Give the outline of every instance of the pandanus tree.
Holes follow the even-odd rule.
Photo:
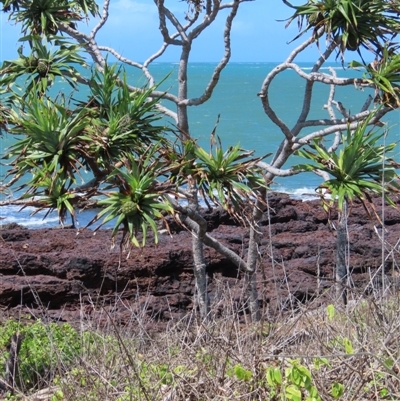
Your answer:
[[[370,124],[377,124],[384,115],[398,106],[398,90],[397,49],[393,40],[398,31],[397,2],[381,0],[350,1],[310,0],[303,6],[289,6],[295,9],[291,20],[299,20],[301,33],[311,33],[310,37],[290,54],[286,61],[272,70],[263,83],[259,94],[265,113],[283,134],[283,140],[270,162],[266,163],[237,147],[224,150],[212,134],[212,149],[202,151],[191,134],[188,108],[200,106],[211,97],[231,56],[231,29],[241,5],[252,0],[186,0],[183,18],[172,11],[169,0],[153,0],[159,19],[162,46],[141,63],[127,58],[114,49],[99,43],[98,34],[108,22],[111,1],[105,0],[101,12],[94,1],[26,0],[0,0],[12,21],[22,24],[24,48],[19,51],[17,60],[4,62],[1,71],[0,88],[2,99],[0,127],[14,133],[27,147],[16,144],[8,152],[11,165],[7,186],[16,184],[22,173],[32,174],[30,185],[23,188],[29,195],[41,195],[47,207],[58,209],[62,220],[82,198],[88,199],[100,193],[108,199],[100,219],[115,217],[124,231],[124,241],[136,245],[138,231],[153,229],[152,220],[172,210],[192,233],[194,261],[199,303],[203,318],[208,314],[207,280],[203,246],[211,246],[245,272],[250,290],[250,305],[254,319],[259,318],[256,272],[262,260],[258,249],[263,234],[257,223],[265,209],[267,188],[260,178],[260,166],[268,172],[264,176],[269,184],[275,176],[295,175],[295,169],[283,169],[284,165],[293,154],[314,139],[333,135],[335,144],[340,142],[341,131],[355,128],[371,114]],[[250,226],[250,238],[246,261],[211,236],[199,211],[199,191],[208,196],[210,206],[214,201],[238,217],[238,199],[248,199],[254,212],[240,219]],[[222,15],[224,19],[223,38],[224,51],[203,91],[195,97],[189,97],[188,63],[197,38]],[[281,120],[272,107],[269,92],[276,75],[290,68],[306,81],[301,112],[293,127]],[[376,60],[368,65],[361,56],[352,66],[359,63],[365,67],[365,75],[351,78],[338,78],[335,71],[328,74],[319,70],[335,51],[342,60],[354,46],[364,47],[373,54]],[[161,91],[150,69],[151,64],[173,46],[179,49],[178,84],[177,93]],[[361,111],[352,115],[335,97],[336,86],[351,86],[358,89],[373,88],[375,97],[370,97]],[[331,89],[327,105],[329,118],[309,119],[313,89],[316,84],[330,85]],[[49,90],[61,74],[74,90],[85,85],[89,91],[87,98],[77,100],[73,97],[48,99]],[[324,35],[327,40],[326,49],[320,49],[313,70],[308,73],[295,64],[296,57],[306,48],[322,41]],[[120,62],[141,72],[148,82],[144,88],[133,85],[124,74],[109,66],[106,56],[113,56]],[[174,120],[178,139],[172,143],[164,125],[159,122],[160,112]],[[65,125],[59,130],[43,120],[35,110],[45,105],[44,114]],[[98,21],[89,33],[79,30],[80,23],[92,18]],[[85,74],[78,74],[90,61],[93,70]],[[144,187],[145,196],[131,189],[137,184]],[[373,115],[372,101],[384,105]],[[189,201],[184,206],[174,200],[183,196]],[[92,172],[92,179],[86,180],[85,171]],[[29,91],[20,82],[31,84]],[[83,121],[85,126],[82,130],[77,129]],[[149,205],[154,205],[154,211],[150,213]],[[49,142],[43,138],[53,135]]]
[[[400,26],[399,5],[397,1],[387,0],[309,0],[300,5],[294,5],[286,0],[282,1],[294,11],[287,21],[287,26],[296,21],[300,32],[293,40],[306,36],[306,39],[291,51],[286,60],[279,64],[268,73],[258,94],[267,117],[282,134],[283,139],[270,161],[260,163],[266,170],[265,178],[268,183],[272,183],[276,177],[286,177],[298,174],[301,170],[285,166],[297,152],[314,141],[321,143],[325,141],[331,144],[325,151],[327,155],[333,154],[345,137],[351,142],[355,136],[343,136],[343,132],[358,130],[366,135],[368,131],[363,124],[370,126],[381,125],[383,117],[399,107],[399,85],[400,75],[398,47],[396,40]],[[304,82],[303,95],[298,106],[299,113],[289,122],[282,119],[274,105],[272,97],[274,82],[288,71],[294,71]],[[365,99],[360,109],[346,104],[345,100],[338,97],[339,89],[345,87],[358,91],[360,99]],[[254,255],[249,269],[255,272],[260,261],[256,256],[261,237],[255,228],[250,234],[249,255]],[[296,62],[302,53],[312,47],[316,48],[316,60],[309,72]],[[313,101],[317,90],[323,91],[322,87],[327,87],[327,97],[324,105],[318,104],[317,109],[313,109]],[[336,57],[346,72],[345,77],[340,77],[340,70],[332,68],[327,63]],[[259,204],[254,211],[254,220],[258,221],[262,216],[262,208]],[[264,194],[264,201],[268,194],[267,190]],[[340,205],[344,207],[344,201]]]
[[[18,59],[4,62],[1,71],[0,88],[7,118],[6,129],[18,139],[5,153],[9,166],[6,186],[17,186],[27,204],[58,211],[61,224],[69,213],[76,220],[76,205],[97,196],[103,197],[98,204],[102,209],[89,224],[115,222],[112,238],[122,229],[121,248],[144,245],[151,231],[156,243],[158,239],[156,222],[169,213],[192,232],[194,263],[198,303],[203,317],[209,314],[206,268],[203,253],[203,245],[211,246],[228,258],[240,269],[247,271],[247,262],[207,233],[207,226],[200,213],[200,196],[205,197],[207,205],[218,204],[244,223],[248,220],[243,217],[244,201],[254,202],[265,182],[257,163],[260,159],[236,146],[223,149],[214,131],[211,138],[215,141],[210,152],[201,148],[190,134],[187,107],[203,104],[212,94],[220,75],[230,58],[230,34],[233,21],[240,5],[248,0],[236,0],[228,4],[219,0],[189,1],[184,23],[175,17],[164,1],[154,1],[160,17],[160,29],[164,43],[160,49],[142,64],[126,59],[112,49],[98,44],[95,36],[108,19],[109,1],[105,1],[99,22],[89,35],[78,31],[79,21],[99,15],[96,3],[52,0],[14,1],[3,0],[4,9],[13,21],[22,23],[23,37]],[[216,19],[220,11],[228,10],[224,32],[225,51],[202,95],[194,99],[188,98],[187,65],[194,40]],[[177,95],[160,91],[148,66],[160,57],[169,46],[179,46],[182,50],[178,74],[179,84]],[[144,87],[130,85],[124,70],[107,63],[107,53],[130,66],[141,70],[149,83]],[[74,92],[70,97],[60,94],[50,97],[49,92],[59,77],[65,78]],[[175,131],[160,123],[161,113],[175,119]],[[176,104],[177,112],[166,108],[162,102],[166,99]],[[91,70],[82,73],[89,63],[84,54],[90,57]],[[81,87],[85,87],[86,97],[78,96]],[[187,205],[176,201],[183,198],[187,199]],[[27,182],[21,178],[31,176]]]
[[[321,171],[329,174],[329,179],[322,183],[317,189],[323,202],[324,208],[329,212],[336,203],[338,210],[336,260],[335,273],[338,297],[342,297],[345,306],[347,303],[347,285],[350,278],[349,263],[347,259],[349,242],[348,231],[349,204],[356,199],[360,200],[370,217],[374,216],[381,220],[375,212],[374,206],[370,194],[381,195],[390,205],[395,206],[388,194],[394,190],[399,188],[397,171],[392,159],[393,153],[396,143],[385,144],[384,139],[386,133],[377,131],[376,127],[368,128],[369,119],[359,123],[355,130],[348,129],[346,133],[342,136],[340,149],[329,152],[321,141],[315,141],[308,147],[296,152],[301,156],[311,161],[312,163],[299,165],[295,168],[304,171]]]
[[[339,141],[342,130],[347,130],[349,122],[351,130],[356,128],[359,122],[372,115],[368,120],[370,125],[377,124],[383,116],[398,107],[399,91],[398,84],[400,77],[398,48],[394,40],[399,31],[400,25],[398,2],[383,0],[310,0],[300,6],[294,6],[284,0],[287,5],[295,10],[287,25],[297,19],[300,33],[294,40],[311,31],[310,37],[291,52],[288,58],[271,71],[265,79],[259,94],[265,113],[285,137],[268,167],[268,177],[291,175],[291,171],[279,170],[295,152],[313,139],[335,135]],[[292,128],[280,118],[274,110],[270,98],[271,85],[278,75],[292,69],[305,81],[304,94],[298,118]],[[365,96],[365,102],[360,111],[352,114],[350,109],[341,101],[336,99],[336,87],[352,87],[360,92],[360,97]],[[310,118],[312,96],[317,85],[325,85],[331,88],[325,105],[329,118]],[[360,60],[350,60],[347,71],[354,69],[354,77],[338,78],[339,71],[331,69],[325,72],[321,69],[333,55],[340,59],[344,67],[345,57],[353,57],[355,51]],[[306,48],[316,45],[319,53],[317,60],[309,73],[296,64],[296,59]],[[375,58],[373,62],[364,61],[362,50],[366,51],[366,56]],[[359,74],[358,67],[363,67],[365,73]],[[374,91],[375,96],[370,96],[369,87]],[[324,37],[326,46],[322,47],[321,41]]]

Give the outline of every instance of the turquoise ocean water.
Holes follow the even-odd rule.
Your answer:
[[[266,76],[277,63],[232,63],[222,73],[219,84],[210,100],[204,104],[190,108],[190,128],[192,136],[198,138],[200,144],[207,148],[209,144],[209,137],[219,114],[220,120],[217,131],[225,147],[240,142],[241,147],[250,150],[255,150],[257,155],[263,155],[275,152],[283,137],[279,129],[271,122],[263,111],[260,99],[257,95]],[[292,71],[284,71],[274,82],[270,90],[271,104],[280,118],[290,126],[294,124],[298,117],[301,108],[305,82]],[[310,174],[301,174],[297,176],[277,179],[273,189],[278,191],[291,193],[293,196],[307,199],[321,181],[320,177]],[[43,220],[44,212],[31,216],[33,209],[27,208],[21,211],[19,207],[13,206],[0,207],[0,216],[3,222],[16,222],[32,227],[44,227],[58,224],[56,213]],[[209,80],[215,65],[211,63],[194,63],[189,66],[189,96],[194,97],[200,96]],[[345,107],[353,112],[359,111],[368,93],[357,90],[353,87],[338,88],[336,99],[342,102]],[[158,80],[170,75],[160,88],[176,93],[177,85],[177,64],[159,63],[152,66],[151,71]],[[315,119],[329,117],[323,106],[326,102],[329,88],[325,85],[316,83],[315,87],[310,118]],[[388,141],[398,141],[400,137],[400,111],[394,111],[385,118],[391,128]],[[146,82],[137,70],[127,70],[130,84],[142,86]],[[0,139],[0,148],[3,154],[14,139],[11,135],[2,135]],[[340,77],[353,76],[354,72],[344,70],[341,65],[332,63],[325,67],[332,66]],[[67,83],[60,80],[55,86],[52,93],[69,93],[70,89]],[[78,215],[80,225],[84,226],[89,218],[89,214]],[[300,63],[301,67],[306,71],[311,69],[312,64]],[[6,170],[4,166],[0,168],[0,183]],[[75,98],[84,98],[85,92],[73,94]],[[295,158],[288,162],[287,167],[299,161]],[[0,194],[0,199],[4,200],[8,194]]]

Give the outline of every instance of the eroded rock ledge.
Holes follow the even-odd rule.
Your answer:
[[[134,249],[128,260],[124,254],[120,261],[118,246],[111,250],[110,231],[99,231],[95,236],[89,229],[78,234],[73,229],[43,229],[31,230],[19,227],[13,228],[3,227],[0,232],[0,304],[2,309],[14,313],[27,312],[39,315],[43,312],[56,319],[71,321],[83,316],[90,317],[102,304],[119,321],[126,322],[138,313],[164,320],[180,318],[193,308],[194,281],[192,271],[191,241],[190,234],[184,230],[178,230],[171,236],[161,235],[158,247],[150,243],[143,249]],[[258,276],[260,302],[269,314],[277,308],[288,307],[297,302],[305,302],[331,286],[335,252],[335,234],[319,201],[302,202],[281,194],[274,194],[270,196],[270,224],[266,213],[261,224],[263,239],[260,251],[262,262]],[[364,291],[372,272],[382,264],[382,245],[372,221],[367,216],[361,204],[355,204],[351,210],[349,233],[351,239],[350,260],[355,290]],[[208,266],[209,290],[214,308],[222,308],[227,302],[240,305],[243,292],[242,276],[231,262],[207,247],[205,253]],[[213,236],[226,243],[237,252],[245,255],[249,232],[236,225],[223,211],[205,213]],[[396,276],[400,228],[400,209],[385,207],[386,270],[389,275]],[[381,215],[380,198],[375,200],[377,214]],[[333,223],[337,216],[331,215]]]

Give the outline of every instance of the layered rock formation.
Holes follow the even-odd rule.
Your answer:
[[[133,249],[128,259],[120,251],[118,245],[111,250],[110,231],[102,230],[93,235],[93,231],[85,230],[78,234],[72,229],[45,229],[31,230],[19,227],[3,227],[0,232],[0,306],[9,313],[27,312],[36,315],[71,321],[101,313],[111,313],[119,321],[126,322],[138,316],[155,318],[163,320],[178,319],[194,308],[194,280],[192,272],[191,237],[188,232],[176,226],[173,235],[161,234],[158,246],[149,242],[144,249]],[[336,236],[331,223],[335,224],[336,214],[332,213],[330,222],[319,201],[300,202],[280,193],[269,197],[269,210],[265,214],[260,226],[263,236],[260,249],[261,265],[258,275],[260,304],[267,316],[279,309],[292,308],[313,298],[331,286],[335,261]],[[352,207],[349,223],[350,249],[350,264],[354,291],[363,292],[367,289],[370,277],[382,263],[382,231],[376,220],[371,221],[360,203]],[[239,311],[243,306],[244,281],[242,275],[232,263],[208,247],[205,252],[209,282],[208,287],[215,312],[233,304]],[[245,257],[248,240],[248,230],[239,226],[222,211],[205,214],[212,235]],[[400,214],[398,209],[385,206],[384,215],[385,271],[392,276],[397,275],[398,245],[400,234]],[[382,216],[380,199],[374,199],[377,215]]]

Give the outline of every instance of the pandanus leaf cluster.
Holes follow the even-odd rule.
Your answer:
[[[44,41],[38,36],[28,36],[20,39],[21,46],[18,50],[19,58],[15,60],[5,61],[0,69],[0,94],[9,94],[10,91],[15,90],[20,94],[24,95],[34,91],[36,95],[42,96],[54,84],[56,77],[61,78],[66,80],[71,87],[76,88],[77,82],[81,76],[76,67],[79,66],[85,67],[86,63],[80,54],[81,48],[79,45],[69,43],[61,37],[51,36],[48,41]],[[29,51],[29,55],[24,55],[24,48],[28,47]],[[24,76],[24,80],[20,79]]]
[[[50,177],[46,172],[46,163],[44,163],[44,169],[36,171],[35,177],[30,184],[30,190],[22,197],[26,199],[31,197],[33,192],[38,196],[40,196],[40,205],[36,208],[32,214],[33,215],[42,210],[48,210],[44,216],[45,219],[52,211],[56,210],[58,215],[60,224],[63,226],[68,213],[70,213],[73,224],[75,224],[76,216],[74,205],[75,202],[78,198],[74,192],[69,191],[69,185],[66,179],[60,176]]]
[[[298,151],[297,154],[313,162],[309,164],[300,164],[294,168],[302,170],[309,171],[321,170],[327,172],[332,178],[322,183],[318,188],[319,193],[330,195],[330,200],[324,200],[326,207],[330,207],[333,203],[337,202],[339,210],[342,210],[345,202],[359,199],[369,211],[368,206],[373,206],[370,200],[370,194],[383,194],[388,202],[393,205],[393,202],[388,195],[392,191],[399,188],[396,165],[390,156],[397,143],[385,143],[385,131],[376,131],[376,127],[368,128],[371,117],[360,123],[354,131],[349,128],[342,138],[342,145],[337,152],[328,152],[321,142],[316,141],[309,147]]]
[[[146,88],[132,92],[128,87],[126,74],[116,65],[111,66],[107,64],[101,72],[94,70],[89,84],[90,92],[86,100],[80,103],[80,106],[91,110],[97,129],[97,133],[93,140],[94,151],[97,155],[97,163],[103,167],[111,161],[115,162],[122,157],[129,155],[134,151],[140,153],[140,147],[149,145],[153,141],[160,141],[168,130],[164,125],[155,124],[161,120],[161,115],[157,110],[158,98],[151,98],[150,94],[154,91],[154,87]],[[121,77],[120,85],[116,85],[116,77]]]
[[[7,129],[8,122],[10,115],[10,109],[5,105],[1,102],[0,103],[0,135],[1,135],[3,130],[6,131]]]
[[[353,61],[348,65],[352,68],[366,68],[363,76],[366,82],[370,83],[376,89],[375,100],[378,103],[394,108],[394,109],[400,107],[400,56],[397,52],[398,45],[394,45],[390,46],[385,46],[382,51],[382,57],[376,59],[365,66],[359,62]]]
[[[123,79],[119,82],[115,68],[107,66],[105,75],[100,73],[93,75],[87,102],[82,102],[60,95],[53,99],[46,96],[37,96],[37,88],[34,83],[26,95],[21,96],[16,92],[6,100],[8,108],[4,106],[4,124],[9,132],[16,137],[16,141],[4,153],[4,157],[9,163],[9,168],[7,173],[8,187],[20,181],[20,186],[16,189],[40,201],[40,205],[58,210],[61,222],[64,222],[67,212],[74,216],[73,204],[80,198],[87,198],[95,195],[102,183],[108,183],[117,188],[113,174],[116,168],[124,166],[129,158],[135,154],[142,154],[146,146],[166,133],[164,126],[155,124],[160,118],[160,114],[157,110],[157,102],[147,97],[153,88],[129,92]],[[101,97],[99,93],[113,81],[107,105],[103,102],[101,108],[93,107],[92,99]],[[82,182],[88,179],[88,171],[94,178],[82,186]],[[74,191],[78,185],[83,191]],[[114,127],[115,121],[119,121],[118,127]],[[103,108],[108,111],[102,114]]]
[[[90,225],[103,218],[102,223],[96,228],[98,229],[108,222],[115,220],[112,237],[116,237],[121,225],[123,230],[121,245],[126,244],[130,241],[134,246],[140,246],[137,236],[140,231],[142,235],[142,247],[146,244],[148,228],[153,232],[155,244],[158,242],[158,235],[157,220],[163,219],[163,212],[172,213],[173,209],[166,196],[169,188],[168,183],[158,181],[166,169],[164,162],[157,161],[157,144],[150,146],[142,156],[136,159],[130,156],[124,168],[117,168],[108,176],[108,181],[113,181],[120,191],[104,192],[105,198],[100,201],[99,205],[104,207],[89,224]]]
[[[209,153],[202,148],[198,146],[194,152],[196,159],[196,174],[199,188],[204,197],[209,199],[216,204],[222,206],[229,212],[235,215],[239,212],[245,201],[249,205],[253,204],[257,196],[257,190],[266,185],[261,170],[257,167],[257,163],[263,157],[252,157],[255,152],[249,152],[239,147],[241,145],[231,146],[224,152],[220,139],[214,143],[212,136],[212,145]]]
[[[375,89],[375,102],[394,108],[398,108],[400,104],[399,95],[399,80],[400,62],[396,37],[400,31],[400,7],[397,0],[308,0],[305,4],[294,6],[286,0],[282,0],[296,11],[289,19],[288,24],[297,19],[300,32],[293,40],[297,39],[306,32],[310,31],[312,36],[319,45],[319,39],[325,34],[328,44],[335,45],[343,64],[346,51],[358,51],[360,61],[352,61],[348,64],[350,68],[360,68],[365,71],[363,78],[360,82],[361,86],[369,86]],[[372,63],[365,61],[367,52],[372,53],[374,59]]]
[[[14,127],[11,132],[20,138],[7,149],[6,158],[11,160],[10,169],[6,175],[18,178],[28,173],[33,174],[32,185],[43,175],[37,173],[45,171],[49,176],[54,178],[58,177],[69,182],[68,186],[75,182],[85,158],[85,144],[89,144],[91,139],[90,130],[90,118],[88,110],[82,109],[72,114],[62,97],[59,103],[46,98],[37,98],[31,93],[23,104],[23,109],[13,114]]]
[[[57,33],[59,24],[63,23],[69,25],[74,28],[76,22],[88,17],[90,14],[94,16],[98,15],[98,6],[96,2],[91,0],[74,0],[70,1],[66,0],[2,0],[3,8],[3,12],[10,12],[10,18],[17,23],[22,22],[22,31],[24,34],[43,35],[53,35]]]
[[[341,56],[343,57],[346,50],[355,51],[362,47],[379,55],[384,44],[391,40],[398,32],[400,27],[399,6],[397,1],[391,0],[309,0],[304,5],[294,6],[285,0],[283,1],[295,10],[288,23],[289,24],[296,19],[299,25],[300,33],[295,39],[311,29],[314,38],[318,40],[321,31],[325,33],[329,41],[334,41],[338,43]]]

